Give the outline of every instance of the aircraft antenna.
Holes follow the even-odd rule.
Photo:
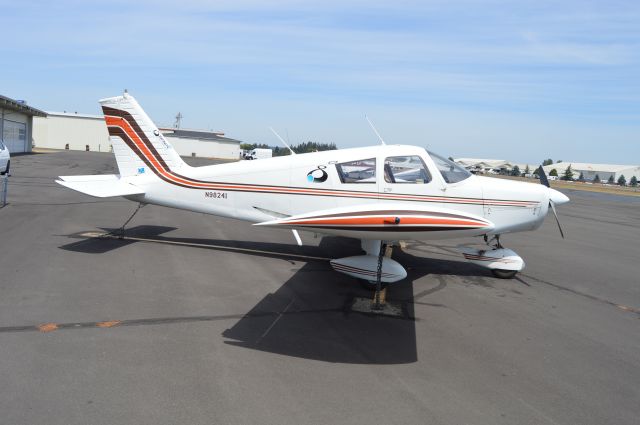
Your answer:
[[[367,121],[376,135],[380,141],[382,145],[386,145],[385,141],[383,139],[367,115],[365,115],[365,117]]]
[[[273,133],[291,153],[293,155],[297,154],[291,149],[291,148],[279,134],[271,127],[269,127],[269,128]]]

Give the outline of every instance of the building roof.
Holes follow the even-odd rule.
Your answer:
[[[243,143],[240,141],[232,138],[224,137],[224,132],[216,132],[204,130],[187,129],[165,128],[160,128],[161,132],[166,136],[171,136],[180,138],[184,138],[197,139],[205,141],[214,141],[232,143]]]
[[[454,160],[455,162],[471,164],[482,163],[496,163],[500,164],[508,161],[501,159],[492,159],[470,158],[455,158]]]
[[[577,172],[584,171],[605,172],[609,172],[613,173],[636,168],[640,168],[640,165],[629,165],[607,164],[578,163],[576,162],[561,162],[548,165],[543,167],[546,173],[547,172],[554,169],[559,170],[557,171],[564,170],[570,165],[571,165],[572,170]]]
[[[67,111],[61,112],[47,111],[46,113],[50,116],[68,117],[73,118],[82,118],[95,119],[104,120],[104,116],[102,115],[97,115],[85,114],[74,112],[75,113],[65,112]]]
[[[466,167],[476,167],[491,168],[510,167],[511,165],[508,161],[500,159],[489,159],[467,158],[455,158],[454,161]]]
[[[0,107],[23,113],[27,115],[44,117],[47,116],[47,113],[38,109],[29,106],[23,101],[16,100],[0,95]]]

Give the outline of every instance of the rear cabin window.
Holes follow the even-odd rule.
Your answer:
[[[387,183],[408,184],[424,184],[431,181],[431,176],[423,162],[419,156],[396,156],[394,157],[386,157],[384,165],[384,178]]]
[[[359,160],[336,164],[336,168],[339,176],[342,183],[376,183],[376,161],[374,157],[369,159]]]

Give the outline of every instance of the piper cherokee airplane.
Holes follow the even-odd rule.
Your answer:
[[[71,189],[96,197],[122,197],[143,204],[152,204],[243,220],[262,226],[291,229],[300,245],[297,229],[360,239],[365,254],[332,260],[331,265],[336,271],[377,284],[396,282],[406,277],[406,270],[390,257],[388,248],[403,240],[431,240],[465,237],[483,237],[488,248],[480,250],[462,246],[458,248],[466,260],[491,270],[499,278],[510,278],[525,267],[522,257],[500,245],[500,236],[509,233],[534,230],[540,227],[549,209],[569,201],[565,195],[549,187],[544,172],[540,170],[542,185],[475,176],[453,162],[420,147],[401,145],[386,145],[319,152],[199,167],[191,167],[183,161],[133,97],[126,93],[120,96],[100,100],[120,175],[61,176],[56,182]]]

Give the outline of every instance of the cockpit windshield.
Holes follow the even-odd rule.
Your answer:
[[[452,161],[438,155],[432,152],[428,151],[428,153],[435,163],[435,164],[446,182],[449,183],[456,183],[464,180],[473,175],[468,171],[459,165]]]

